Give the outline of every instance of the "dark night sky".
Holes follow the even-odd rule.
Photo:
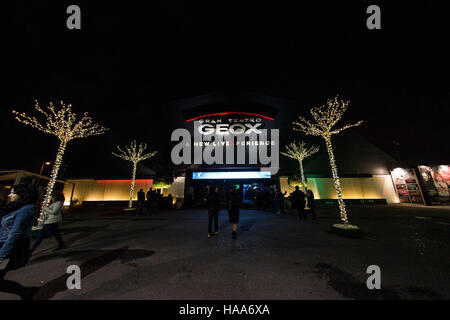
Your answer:
[[[450,99],[449,80],[449,39],[447,10],[429,1],[417,3],[395,1],[395,5],[363,0],[356,4],[320,1],[262,4],[258,2],[225,2],[219,5],[172,1],[148,1],[146,7],[142,2],[62,1],[14,1],[1,5],[7,16],[3,21],[2,75],[6,82],[3,86],[1,109],[2,154],[0,168],[39,171],[42,161],[53,160],[57,146],[57,139],[20,124],[10,115],[12,109],[31,113],[35,98],[43,105],[50,101],[63,100],[74,105],[75,112],[89,111],[94,118],[112,130],[107,135],[72,141],[66,154],[67,176],[122,175],[129,170],[120,159],[113,158],[110,154],[117,144],[123,144],[134,138],[145,141],[161,150],[160,157],[150,160],[146,165],[153,167],[167,160],[168,142],[158,131],[166,127],[169,115],[164,111],[168,101],[213,92],[251,92],[294,100],[303,109],[318,105],[337,94],[351,101],[344,123],[364,119],[364,126],[356,130],[393,157],[392,139],[398,140],[401,159],[411,163],[449,163],[448,129]],[[366,7],[371,4],[379,4],[382,11],[382,30],[371,31],[366,28]],[[82,29],[74,32],[66,28],[66,7],[72,4],[80,5],[82,12]]]

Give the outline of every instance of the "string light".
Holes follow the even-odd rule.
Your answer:
[[[86,111],[81,118],[77,121],[77,115],[72,112],[72,104],[67,105],[61,101],[58,110],[51,101],[46,108],[46,110],[41,107],[36,99],[34,108],[40,113],[44,115],[45,120],[39,120],[34,116],[30,117],[24,112],[20,113],[14,110],[11,112],[15,115],[15,119],[24,124],[32,127],[49,134],[57,136],[60,142],[56,159],[53,166],[49,182],[47,186],[43,204],[44,207],[49,205],[53,190],[68,142],[74,139],[84,138],[95,135],[100,135],[104,133],[109,129],[94,123]],[[41,210],[37,226],[33,229],[41,229],[46,218],[46,214]]]
[[[294,159],[298,160],[299,164],[301,177],[302,181],[303,192],[305,193],[305,209],[309,209],[307,193],[306,181],[304,173],[303,164],[302,164],[304,159],[318,152],[320,148],[315,146],[308,147],[304,141],[300,141],[302,142],[298,143],[293,142],[286,146],[286,152],[280,152],[281,154]]]
[[[299,116],[299,121],[293,122],[293,129],[296,131],[301,131],[308,135],[322,136],[325,140],[329,157],[332,174],[334,184],[337,194],[341,220],[346,227],[349,223],[344,201],[343,200],[340,181],[335,161],[331,140],[331,136],[339,133],[349,128],[358,126],[362,124],[362,121],[358,121],[357,123],[348,125],[338,129],[333,129],[334,126],[340,121],[348,106],[349,101],[338,100],[338,95],[333,99],[328,99],[326,104],[316,108],[312,108],[310,111],[316,123],[313,123],[301,116]]]
[[[130,146],[125,146],[126,151],[117,146],[118,151],[119,149],[119,154],[112,152],[112,154],[118,157],[133,163],[132,178],[130,190],[130,198],[128,207],[132,209],[132,200],[134,192],[136,172],[138,162],[148,159],[154,156],[158,152],[155,151],[144,154],[144,152],[147,148],[147,145],[144,143],[140,143],[138,147],[135,140],[130,143]]]

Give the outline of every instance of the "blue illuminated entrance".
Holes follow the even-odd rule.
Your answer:
[[[207,179],[270,179],[271,175],[269,171],[220,171],[216,172],[210,171],[205,172],[192,172],[192,180]]]

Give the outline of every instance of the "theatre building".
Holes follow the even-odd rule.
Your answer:
[[[174,182],[170,188],[162,190],[164,195],[170,194],[181,202],[190,204],[202,202],[205,194],[211,186],[218,187],[223,192],[232,186],[242,192],[243,201],[249,204],[254,203],[253,191],[260,189],[277,189],[290,194],[299,183],[295,176],[299,171],[298,162],[279,153],[284,150],[286,145],[294,141],[302,141],[320,148],[319,152],[305,159],[303,164],[307,179],[308,188],[312,190],[319,202],[334,203],[337,199],[333,184],[328,156],[324,141],[321,137],[307,136],[292,129],[292,124],[301,114],[309,119],[309,104],[255,94],[221,94],[215,93],[168,102],[167,111],[167,119],[168,129],[165,137],[161,132],[161,140],[170,144],[171,159],[179,169],[175,175]],[[346,130],[332,138],[336,162],[341,182],[344,200],[349,203],[399,203],[399,195],[394,186],[391,172],[396,166],[395,160],[361,136],[357,128]],[[128,200],[129,181],[117,180],[69,179],[75,185],[73,196],[79,203],[124,201]],[[142,176],[138,170],[136,191],[142,188],[147,191],[153,184],[152,177]]]
[[[191,152],[190,157],[191,164],[187,165],[184,172],[185,181],[184,196],[186,201],[200,202],[210,186],[217,186],[226,190],[232,185],[242,191],[244,202],[255,201],[247,194],[252,194],[251,190],[262,188],[274,188],[290,194],[298,183],[294,176],[299,172],[298,161],[279,154],[290,142],[303,140],[310,145],[320,146],[320,151],[305,160],[304,165],[308,188],[312,189],[319,201],[332,203],[337,199],[331,175],[329,159],[322,137],[308,136],[292,130],[292,123],[300,114],[309,117],[309,108],[302,106],[295,102],[277,98],[252,94],[236,95],[211,94],[173,101],[169,105],[172,128],[183,128],[189,131],[192,140],[191,149],[181,150],[181,135],[172,135],[173,153]],[[343,197],[347,202],[366,203],[398,203],[399,199],[394,187],[390,171],[397,164],[392,158],[358,134],[356,129],[350,129],[332,137],[336,161],[341,179]],[[252,140],[251,135],[263,130],[267,133]],[[244,140],[245,148],[239,148]],[[219,140],[214,146],[214,140]]]

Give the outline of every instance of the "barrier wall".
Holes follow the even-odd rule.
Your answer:
[[[131,180],[105,180],[83,179],[69,179],[67,181],[75,184],[74,192],[72,198],[73,201],[77,201],[77,204],[81,204],[84,201],[128,201],[130,192]],[[167,188],[163,190],[163,195],[167,197],[170,193],[175,198],[184,198],[184,177],[179,177],[174,180],[171,188]],[[142,188],[146,193],[153,185],[153,179],[136,179],[134,191],[133,200],[137,200],[137,192]],[[69,205],[72,189],[70,184],[70,187],[64,187],[64,193],[66,200],[65,205]]]
[[[128,201],[131,181],[129,180],[104,180],[82,179],[71,179],[67,181],[75,184],[72,200],[77,200],[77,204],[81,204],[84,201]],[[349,178],[341,178],[341,185],[344,199],[385,199],[387,203],[399,203],[398,195],[394,189],[393,183],[390,175],[378,175],[380,176]],[[308,186],[314,193],[316,199],[337,199],[332,178],[308,178]],[[174,199],[179,198],[184,198],[185,177],[177,177],[174,181],[171,188],[163,189],[163,196],[171,194]],[[146,193],[153,185],[153,179],[142,180],[138,179],[135,184],[135,189],[133,200],[137,200],[137,192],[142,188]],[[282,192],[286,191],[289,194],[294,191],[294,187],[288,185],[288,177],[280,177],[280,185]],[[64,188],[65,199],[68,206],[72,190],[71,184]]]
[[[398,195],[394,189],[393,183],[390,175],[378,175],[380,176],[349,178],[340,178],[343,197],[345,199],[386,199],[386,203],[399,203]],[[308,178],[307,181],[308,186],[314,193],[316,199],[337,199],[337,197],[332,178]],[[280,177],[280,187],[283,193],[286,190],[288,195],[294,191],[295,187],[289,186],[287,177]]]

